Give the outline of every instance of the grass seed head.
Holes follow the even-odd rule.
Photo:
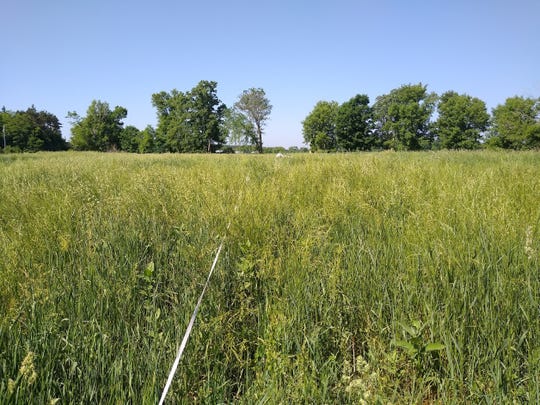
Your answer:
[[[532,226],[529,225],[526,229],[525,248],[524,246],[525,253],[530,261],[532,258],[536,255],[536,251],[533,247],[533,245]]]
[[[29,385],[31,385],[36,381],[37,377],[37,372],[35,371],[34,360],[34,353],[31,351],[29,351],[23,360],[20,367],[19,372],[22,378],[26,380]]]

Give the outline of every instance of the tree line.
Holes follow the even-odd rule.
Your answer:
[[[388,149],[401,150],[455,149],[475,149],[487,146],[520,150],[540,148],[540,99],[512,96],[488,113],[485,103],[478,98],[450,91],[439,96],[420,83],[404,85],[378,97],[371,106],[368,95],[360,94],[341,104],[334,101],[319,101],[302,123],[304,142],[314,151],[364,151]],[[157,127],[147,126],[144,130],[122,123],[128,112],[126,108],[119,106],[111,108],[107,102],[93,100],[83,117],[73,110],[66,115],[72,125],[70,143],[62,137],[60,122],[54,114],[38,110],[33,106],[24,111],[9,111],[4,107],[0,113],[0,126],[3,135],[0,144],[2,152],[32,152],[42,150],[53,151],[70,149],[92,151],[119,151],[143,153],[182,152],[213,152],[224,148],[227,143],[243,150],[263,152],[264,127],[273,108],[263,89],[253,88],[243,91],[233,106],[229,108],[218,98],[216,81],[200,81],[194,88],[184,92],[175,89],[152,94],[151,101],[157,113]]]
[[[93,100],[83,117],[75,111],[68,112],[67,117],[72,125],[70,143],[62,138],[59,120],[52,114],[43,111],[39,112],[33,107],[25,111],[10,112],[4,108],[0,117],[0,126],[4,128],[5,141],[2,147],[3,152],[16,151],[64,150],[69,148],[82,151],[119,151],[143,153],[182,152],[213,152],[224,146],[227,141],[241,149],[263,152],[263,139],[264,127],[273,108],[262,88],[251,88],[242,92],[233,106],[229,108],[217,97],[217,83],[213,81],[200,81],[194,88],[185,92],[174,89],[168,93],[164,91],[151,95],[152,105],[156,108],[158,121],[156,129],[149,125],[143,131],[131,125],[125,126],[123,121],[127,116],[127,109],[120,106],[111,108],[107,102]],[[49,141],[52,136],[56,143]]]
[[[0,129],[2,132],[0,143],[2,152],[19,152],[24,151],[33,152],[41,150],[47,150],[52,151],[65,150],[68,148],[68,144],[62,136],[61,129],[61,125],[57,117],[53,114],[43,111],[39,111],[33,106],[24,111],[19,111],[13,112],[7,111],[4,106],[0,112]]]
[[[517,96],[508,98],[505,103],[495,107],[490,116],[484,102],[478,98],[448,90],[440,96],[427,90],[427,86],[420,84],[404,85],[376,98],[372,106],[367,95],[357,95],[340,105],[334,101],[319,101],[302,123],[304,140],[312,150],[331,151],[363,151],[387,149],[403,150],[454,149],[475,149],[483,147],[493,147],[513,149],[540,149],[540,99],[527,98]]]

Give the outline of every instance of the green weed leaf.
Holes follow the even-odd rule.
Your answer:
[[[445,345],[442,344],[438,342],[432,342],[434,343],[429,343],[425,346],[424,350],[427,352],[439,351],[445,349]]]
[[[152,260],[147,266],[144,271],[144,275],[147,280],[151,279],[153,275],[155,267],[154,264],[154,262]]]
[[[396,341],[393,341],[393,345],[401,348],[406,350],[409,353],[407,354],[414,355],[417,351],[417,350],[412,343],[406,341],[400,340]]]

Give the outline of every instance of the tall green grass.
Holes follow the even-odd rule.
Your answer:
[[[66,153],[0,156],[0,403],[156,403],[221,238],[227,236],[224,249],[169,395],[168,403],[475,403],[540,402],[540,155],[536,153],[456,152],[422,153],[296,155],[280,160],[270,156],[214,156]]]

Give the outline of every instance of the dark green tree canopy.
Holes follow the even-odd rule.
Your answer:
[[[108,103],[97,100],[93,100],[88,109],[86,117],[81,117],[75,112],[68,112],[68,118],[72,120],[72,134],[71,143],[74,149],[79,150],[107,151],[120,149],[121,134],[123,130],[123,124],[122,120],[127,117],[127,111],[124,107],[116,106],[112,111]]]
[[[266,96],[265,91],[261,88],[251,88],[242,92],[234,106],[235,110],[246,117],[247,121],[251,123],[256,133],[255,144],[259,153],[263,153],[263,142],[262,135],[264,126],[269,117],[272,110],[272,106]]]
[[[226,107],[217,96],[217,83],[213,81],[201,81],[191,91],[184,93],[175,89],[168,93],[163,91],[152,95],[152,104],[157,109],[158,121],[156,140],[159,150],[171,152],[202,152],[211,150],[224,142],[226,134],[222,127],[223,119]]]
[[[415,85],[409,84],[393,90],[388,94],[378,97],[373,107],[377,133],[379,137],[383,142],[385,147],[400,150],[415,150],[426,149],[430,147],[432,139],[430,131],[430,121],[437,99],[436,94],[427,92],[427,86],[420,84]]]
[[[483,134],[488,128],[490,118],[485,103],[481,100],[465,94],[461,95],[453,91],[449,91],[441,95],[438,106],[438,118],[435,124],[435,132],[442,148],[449,149],[474,149],[480,147],[480,140]]]
[[[40,150],[53,151],[63,150],[67,149],[67,144],[61,133],[61,124],[56,116],[46,111],[39,111],[33,106],[24,111],[9,112],[4,108],[0,114],[0,131],[5,130],[6,147],[10,150],[35,152]],[[4,141],[2,136],[0,147],[4,148]]]
[[[493,109],[493,122],[489,144],[503,148],[520,149],[540,148],[540,99],[527,98],[515,96],[507,99],[504,105],[500,105]]]
[[[369,105],[369,97],[366,95],[356,95],[348,101],[339,106],[336,116],[335,131],[337,149],[345,151],[365,151],[373,149],[377,146],[377,138],[371,129],[372,117],[372,111]]]
[[[156,136],[156,131],[150,124],[142,131],[140,131],[138,141],[138,153],[146,153],[159,152],[157,147]]]
[[[138,152],[139,148],[140,137],[140,133],[139,129],[133,126],[129,125],[124,128],[120,133],[119,144],[120,150],[126,152]]]
[[[305,119],[302,123],[303,127],[303,131],[304,143],[308,144],[312,150],[335,150],[337,146],[336,139],[336,118],[338,113],[339,105],[336,101],[319,101]]]
[[[162,152],[178,152],[184,150],[185,140],[188,123],[188,107],[189,99],[187,95],[175,89],[169,93],[162,91],[152,95],[152,105],[157,109],[158,125],[156,131],[156,138],[158,145],[158,149]]]

